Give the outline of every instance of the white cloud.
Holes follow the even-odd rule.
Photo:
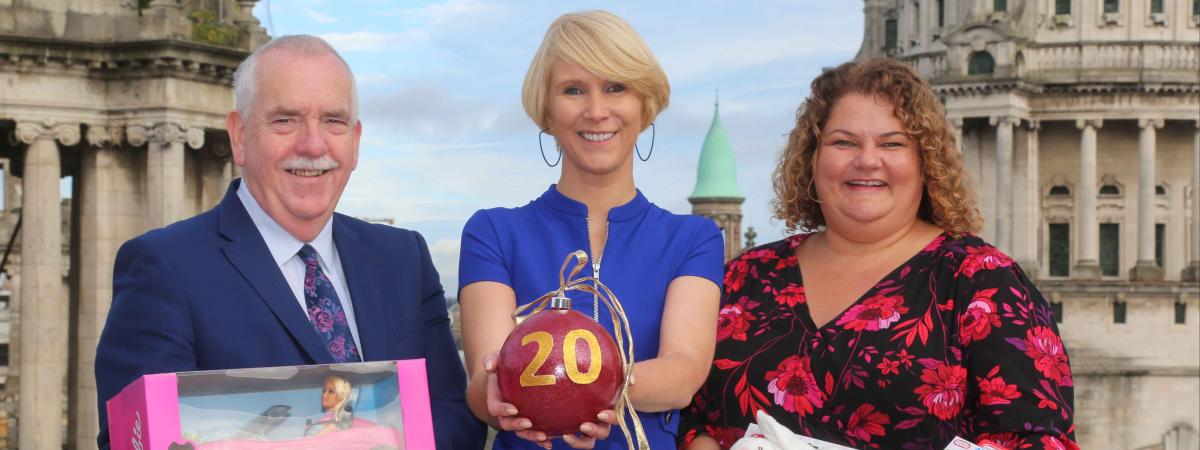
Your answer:
[[[449,0],[441,3],[435,3],[414,7],[397,9],[385,12],[385,15],[398,17],[417,22],[422,22],[436,24],[442,24],[457,21],[467,17],[476,17],[496,14],[504,10],[499,3],[491,3],[475,0]]]
[[[336,19],[331,15],[314,10],[313,9],[305,8],[303,11],[304,15],[316,22],[324,24],[327,24],[336,22]]]
[[[378,51],[393,50],[400,47],[423,43],[428,40],[428,34],[421,30],[411,30],[406,32],[390,33],[367,31],[356,31],[344,33],[329,33],[319,35],[340,52],[367,51]]]

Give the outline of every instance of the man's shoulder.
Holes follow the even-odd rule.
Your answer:
[[[370,246],[385,253],[406,253],[418,250],[418,246],[426,246],[424,238],[416,231],[384,224],[369,222],[346,215],[335,213],[334,217],[335,223],[335,239],[339,227],[353,235],[357,244]]]
[[[176,248],[209,245],[210,241],[218,238],[218,212],[214,209],[171,224],[164,227],[153,229],[131,239],[130,242],[139,242],[157,247]]]

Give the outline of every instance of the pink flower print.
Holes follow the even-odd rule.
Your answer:
[[[1033,359],[1036,369],[1046,377],[1062,386],[1073,386],[1071,373],[1066,354],[1060,338],[1050,327],[1038,326],[1027,331],[1025,342],[1026,349],[1025,354]]]
[[[901,362],[897,361],[893,361],[885,357],[876,367],[881,370],[881,375],[895,374],[899,374],[898,368]]]
[[[893,323],[899,320],[901,315],[908,312],[908,308],[903,305],[903,297],[899,295],[891,296],[876,295],[854,306],[836,321],[836,325],[846,325],[845,328],[849,330],[861,331],[863,330],[874,331],[887,328]]]
[[[346,347],[345,336],[337,336],[329,340],[328,350],[338,361],[345,360]]]
[[[749,272],[750,265],[744,257],[733,260],[729,263],[726,270],[724,278],[724,285],[727,292],[738,292],[742,287]]]
[[[995,303],[990,299],[997,292],[996,288],[978,291],[968,305],[966,311],[959,317],[960,333],[960,339],[963,345],[982,340],[988,336],[992,328],[1001,326]]]
[[[822,407],[825,399],[825,394],[820,388],[811,369],[811,362],[809,356],[799,357],[795,355],[791,355],[781,362],[775,370],[768,371],[765,377],[769,382],[768,391],[774,395],[774,402],[789,412],[795,413],[802,417],[811,414],[815,408]]]
[[[877,411],[873,405],[864,403],[860,405],[850,417],[846,427],[847,435],[863,442],[870,442],[873,436],[883,436],[886,431],[884,425],[890,424],[890,418],[884,413]]]
[[[989,379],[982,379],[979,381],[980,393],[980,403],[989,406],[1010,404],[1012,399],[1019,398],[1021,395],[1016,385],[1012,384],[1007,384],[1001,376]]]
[[[303,288],[306,294],[311,296],[315,295],[316,283],[316,279],[315,272],[310,269],[306,270],[306,274],[304,280],[304,286]]]
[[[754,320],[754,316],[747,311],[748,307],[745,296],[743,299],[737,303],[724,306],[720,311],[718,319],[717,341],[720,342],[731,337],[738,341],[746,341],[747,337],[746,333],[750,328],[750,322]]]
[[[789,285],[777,293],[776,298],[777,302],[788,307],[794,307],[798,304],[805,303],[806,299],[803,286],[792,284]]]
[[[311,318],[315,328],[321,333],[328,333],[333,327],[334,323],[334,319],[328,311],[322,310],[318,310]]]
[[[920,400],[932,414],[942,420],[949,420],[955,417],[963,405],[966,380],[966,369],[960,366],[950,365],[940,362],[933,368],[924,368],[920,379],[926,384],[915,389],[915,393],[919,395]]]
[[[983,246],[981,247],[967,247],[967,255],[964,259],[959,268],[958,273],[964,274],[969,278],[974,276],[977,271],[982,270],[990,270],[1002,267],[1007,267],[1012,265],[1012,260],[993,246]]]

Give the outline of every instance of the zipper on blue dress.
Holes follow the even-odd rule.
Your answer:
[[[586,227],[588,247],[592,262],[593,276],[597,282],[600,280],[600,272],[603,255],[602,251],[598,256],[595,252],[590,239],[590,216],[586,218]],[[599,308],[599,297],[595,294],[593,296],[593,320],[598,322]],[[607,243],[611,229],[610,222],[606,221],[605,249],[607,247]],[[594,287],[599,290],[598,285],[594,283]]]

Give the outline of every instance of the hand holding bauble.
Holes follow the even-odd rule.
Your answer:
[[[520,416],[531,419],[533,430],[542,431],[551,437],[577,433],[584,422],[596,422],[597,413],[606,410],[614,410],[625,379],[625,373],[618,347],[609,333],[591,318],[570,309],[564,296],[557,304],[530,316],[513,329],[501,348],[497,374],[500,393],[503,400],[516,406]]]
[[[519,416],[530,420],[530,428],[519,433],[536,434],[541,445],[544,437],[569,436],[563,439],[574,448],[590,448],[596,440],[606,438],[612,424],[618,425],[623,432],[627,449],[649,450],[646,436],[629,396],[629,386],[632,382],[634,352],[632,334],[623,307],[611,290],[598,279],[591,277],[577,277],[586,265],[588,258],[585,252],[578,250],[567,256],[559,273],[559,288],[515,309],[513,316],[516,324],[501,348],[495,374],[496,386],[503,401],[514,405]],[[572,310],[566,292],[583,291],[607,309],[612,320],[613,335],[589,317]]]

